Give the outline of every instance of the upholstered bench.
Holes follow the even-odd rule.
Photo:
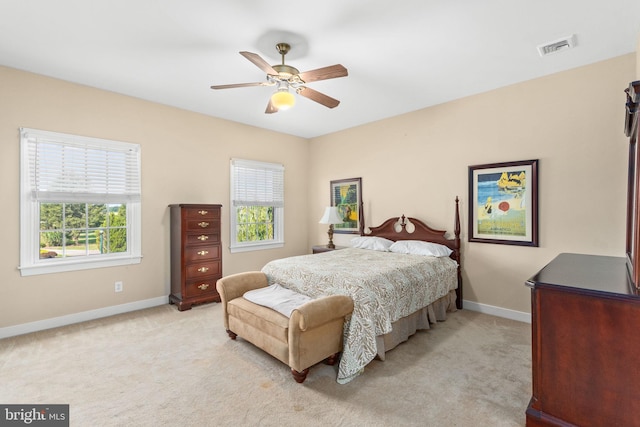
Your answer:
[[[254,271],[227,276],[217,280],[217,288],[223,307],[224,325],[230,338],[235,340],[238,335],[289,366],[295,380],[299,383],[304,382],[310,367],[326,359],[329,364],[335,363],[343,344],[343,326],[345,318],[353,312],[353,303],[350,297],[342,295],[327,296],[312,300],[294,309],[288,317],[270,308],[254,303],[242,297],[246,292],[269,286],[265,273]]]

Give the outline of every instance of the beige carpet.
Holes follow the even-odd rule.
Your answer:
[[[343,386],[336,382],[337,366],[319,365],[312,368],[304,385],[296,384],[286,366],[242,340],[231,341],[224,331],[220,304],[206,304],[181,313],[169,305],[31,334],[0,340],[0,404],[70,404],[71,426],[408,426],[524,426],[524,412],[531,394],[531,364],[530,325],[465,310],[450,314],[448,320],[419,333],[387,354],[387,360],[370,362],[363,375]]]

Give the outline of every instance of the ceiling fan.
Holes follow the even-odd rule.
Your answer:
[[[245,51],[238,52],[267,74],[264,82],[217,85],[211,86],[211,89],[222,89],[257,86],[277,86],[276,91],[271,97],[264,113],[270,114],[290,108],[295,104],[295,97],[289,90],[293,90],[298,94],[329,108],[334,108],[339,105],[340,101],[308,87],[304,84],[316,81],[348,76],[348,72],[346,68],[339,64],[300,73],[296,68],[285,64],[285,56],[291,48],[288,43],[279,43],[275,46],[282,58],[282,63],[277,65],[270,65],[257,54]]]

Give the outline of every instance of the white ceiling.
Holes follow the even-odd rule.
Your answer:
[[[640,0],[423,0],[386,1],[338,0],[282,2],[251,0],[0,0],[0,64],[284,133],[311,138],[504,86],[636,51],[640,29]],[[342,101],[334,110],[299,96],[295,108],[272,115],[263,114],[273,87],[252,87],[212,91],[210,85],[264,81],[264,72],[237,53],[244,50],[259,54],[272,65],[281,62],[274,45],[281,40],[294,45],[286,63],[304,71],[340,63],[348,69],[349,77],[309,83],[310,87]],[[544,57],[539,56],[537,46],[575,33],[577,47]]]

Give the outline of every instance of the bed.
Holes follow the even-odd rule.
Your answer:
[[[343,384],[350,381],[363,372],[365,366],[376,357],[384,360],[385,353],[407,339],[419,329],[430,329],[430,324],[446,319],[446,313],[462,307],[462,286],[461,275],[459,203],[456,197],[454,231],[454,239],[446,238],[446,231],[433,229],[420,220],[403,216],[391,218],[376,227],[369,227],[369,233],[361,233],[360,240],[377,244],[384,241],[399,242],[396,246],[413,244],[412,241],[432,242],[447,248],[448,255],[430,256],[376,250],[351,247],[317,254],[298,256],[275,260],[266,264],[262,270],[267,276],[270,284],[277,283],[287,288],[314,298],[326,295],[348,295],[354,300],[354,312],[344,327],[344,346],[338,372],[338,382]]]

